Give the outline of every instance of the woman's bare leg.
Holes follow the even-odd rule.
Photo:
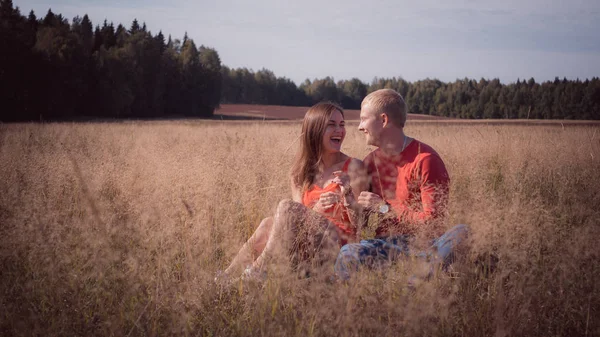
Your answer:
[[[237,275],[241,274],[244,268],[249,265],[252,264],[256,257],[260,255],[264,250],[272,228],[273,221],[273,217],[268,217],[263,219],[253,234],[242,247],[230,264],[228,268],[224,271],[225,275]]]
[[[321,215],[292,200],[284,200],[279,203],[265,248],[260,255],[254,262],[252,266],[253,271],[259,271],[263,270],[268,261],[280,256],[289,262],[289,254],[302,254],[306,252],[301,249],[297,249],[299,245],[304,245],[306,250],[310,250],[309,254],[321,262],[329,260],[333,263],[339,250],[339,237],[334,225]]]

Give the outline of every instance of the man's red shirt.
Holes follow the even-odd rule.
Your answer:
[[[372,152],[364,159],[371,181],[371,192],[379,195],[390,205],[392,210],[397,216],[393,221],[384,221],[375,232],[377,236],[404,234],[414,234],[429,224],[433,225],[445,215],[448,199],[450,179],[442,159],[433,148],[414,139],[400,154],[389,156],[379,149]],[[428,228],[435,233],[426,236],[437,235],[438,228]]]

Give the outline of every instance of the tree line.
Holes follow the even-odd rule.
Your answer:
[[[0,0],[0,38],[2,49],[0,56],[0,102],[1,108],[0,120],[5,121],[49,119],[98,118],[152,118],[170,116],[185,116],[210,117],[219,103],[221,94],[221,63],[218,53],[213,49],[202,46],[197,47],[193,40],[186,35],[183,40],[167,38],[160,32],[154,35],[135,19],[128,29],[120,24],[116,26],[106,21],[94,28],[88,16],[75,17],[70,24],[61,14],[56,14],[49,10],[44,18],[38,19],[32,10],[27,17],[21,15],[19,9],[14,7],[11,0]]]
[[[356,79],[336,81],[331,77],[303,81],[298,87],[291,79],[277,76],[267,68],[255,71],[244,68],[232,68],[222,65],[216,50],[195,43],[187,34],[181,39],[165,38],[162,32],[154,34],[135,19],[128,28],[106,21],[94,27],[88,16],[76,17],[69,22],[66,18],[49,10],[43,18],[37,18],[33,10],[25,17],[11,0],[0,0],[0,107],[0,121],[94,118],[167,118],[177,116],[211,117],[220,103],[234,103],[306,106],[325,100],[340,103],[345,109],[358,109],[363,98],[372,91],[383,88],[393,88],[404,96],[412,113],[464,118],[600,119],[600,79],[596,77],[586,81],[561,79],[539,83],[532,79],[504,85],[498,79],[486,80],[461,79],[448,83],[433,79],[409,82],[401,78],[376,78],[369,84]]]
[[[386,78],[374,78],[371,83],[365,83],[358,79],[335,81],[330,77],[304,81],[299,87],[286,77],[276,77],[270,70],[264,69],[254,72],[245,68],[231,69],[223,65],[222,69],[223,81],[222,102],[229,103],[264,104],[307,106],[323,100],[338,102],[346,109],[360,109],[361,100],[369,93],[382,88],[389,88],[400,92],[407,102],[410,113],[470,119],[482,119],[486,118],[505,119],[600,119],[600,78],[594,77],[590,80],[571,80],[556,78],[552,81],[537,83],[533,78],[509,84],[502,84],[499,79],[486,80],[458,79],[454,82],[446,83],[436,79],[428,79],[410,82],[398,77]]]

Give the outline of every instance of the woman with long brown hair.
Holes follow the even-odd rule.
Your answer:
[[[293,269],[299,269],[301,265],[329,262],[333,262],[342,244],[356,241],[360,226],[360,212],[356,200],[361,191],[366,190],[368,185],[365,167],[362,162],[341,152],[341,146],[346,134],[344,116],[342,108],[332,103],[318,103],[308,110],[303,120],[300,149],[291,170],[291,180],[292,200],[284,200],[280,202],[274,216],[263,219],[254,233],[241,249],[224,273],[228,277],[245,268],[244,276],[260,275],[264,272],[266,263],[275,257],[288,254],[285,258],[291,260]]]

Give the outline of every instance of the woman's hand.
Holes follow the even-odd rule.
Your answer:
[[[335,204],[339,203],[341,198],[339,194],[334,192],[327,192],[322,194],[317,202],[313,207],[313,209],[317,212],[322,213],[333,207]]]
[[[347,194],[351,192],[350,178],[348,174],[342,171],[336,171],[332,174],[336,177],[331,181],[334,183],[338,184],[340,187],[342,194],[343,195]]]
[[[347,207],[354,204],[356,201],[353,193],[352,192],[352,188],[350,184],[350,178],[348,174],[342,171],[337,171],[332,173],[336,176],[331,182],[338,184],[340,188],[343,200],[343,204]]]

